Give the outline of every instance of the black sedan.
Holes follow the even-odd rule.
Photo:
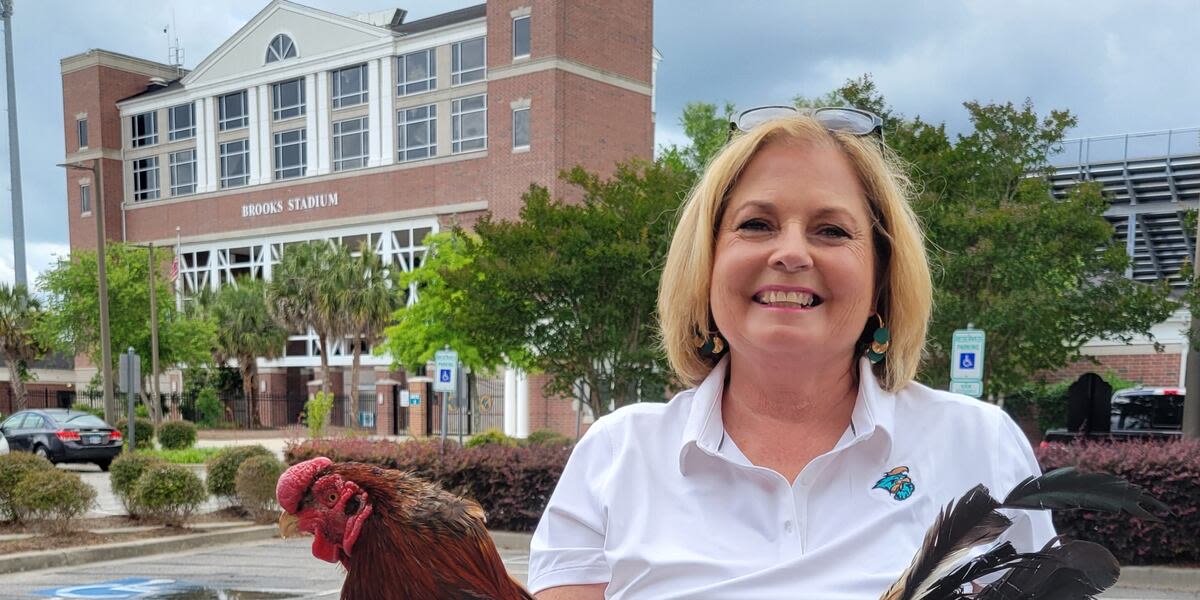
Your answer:
[[[0,432],[6,439],[12,451],[27,451],[44,457],[55,463],[95,463],[104,471],[108,471],[111,461],[121,452],[123,440],[121,433],[91,413],[61,409],[34,409],[15,413],[0,424]]]

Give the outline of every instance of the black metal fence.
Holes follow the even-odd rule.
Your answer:
[[[473,435],[492,429],[504,431],[504,377],[476,377],[475,386],[469,386],[469,402],[461,402],[450,395],[447,410],[447,435]],[[427,394],[430,398],[427,415],[429,435],[440,435],[442,431],[442,403],[445,395],[438,393],[432,393],[432,384]]]

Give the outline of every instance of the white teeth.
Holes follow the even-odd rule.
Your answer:
[[[803,292],[771,290],[766,292],[759,296],[760,301],[766,304],[789,304],[807,307],[812,305],[815,297],[811,294]]]

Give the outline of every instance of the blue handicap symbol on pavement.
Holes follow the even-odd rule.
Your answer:
[[[967,369],[971,369],[975,367],[974,353],[962,353],[960,356],[960,368]]]
[[[447,383],[451,381],[451,371],[448,369],[440,369],[439,372],[439,382]]]
[[[121,579],[98,583],[47,589],[33,591],[36,595],[61,599],[108,599],[115,600],[149,598],[157,597],[167,592],[195,589],[196,585],[168,579],[135,578]]]

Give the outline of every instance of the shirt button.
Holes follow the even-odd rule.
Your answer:
[[[785,532],[790,533],[792,533],[794,528],[793,522],[790,520],[786,521],[785,520],[784,526]]]

